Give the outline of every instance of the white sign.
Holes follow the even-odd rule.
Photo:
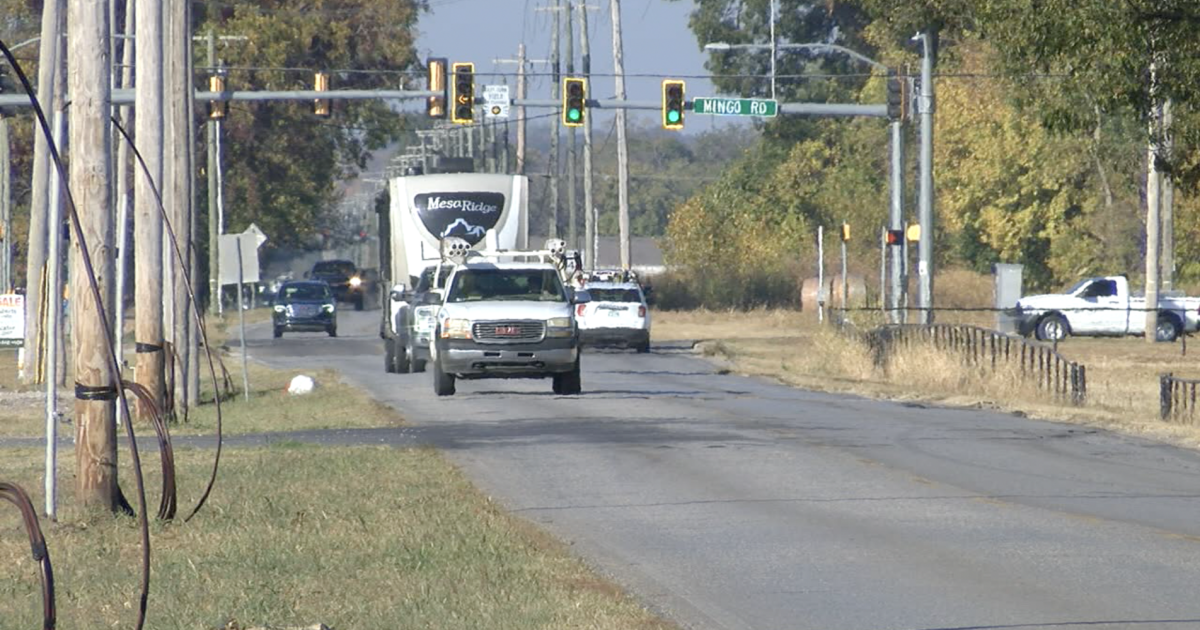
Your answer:
[[[510,103],[509,86],[505,85],[485,85],[482,93],[485,103],[485,113],[488,118],[509,118]]]
[[[240,281],[244,283],[254,283],[259,282],[258,244],[254,233],[246,232],[239,234],[224,234],[219,236],[219,272],[222,285],[239,284],[239,248],[241,253]]]
[[[251,223],[249,227],[245,230],[244,234],[251,234],[255,237],[256,247],[261,247],[268,239],[264,232],[255,224]]]
[[[25,319],[24,296],[13,294],[0,294],[0,347],[23,346],[25,330]]]

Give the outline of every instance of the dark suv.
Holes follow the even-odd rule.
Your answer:
[[[273,336],[280,339],[285,331],[327,332],[330,337],[337,337],[336,307],[332,292],[327,284],[321,281],[294,281],[281,284],[273,305]]]
[[[354,303],[355,310],[363,311],[366,288],[366,280],[361,272],[351,260],[327,260],[315,263],[311,271],[307,276],[309,279],[322,281],[328,284],[332,291],[334,297],[337,301]]]

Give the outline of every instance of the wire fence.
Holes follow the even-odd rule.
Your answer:
[[[921,343],[939,350],[959,354],[966,366],[983,367],[995,371],[1001,368],[1015,368],[1022,379],[1033,384],[1058,399],[1066,400],[1075,405],[1083,405],[1087,397],[1087,369],[1083,364],[1067,359],[1057,352],[1053,347],[978,326],[949,324],[927,325],[887,325],[870,330],[865,336],[876,366],[884,368],[898,347],[909,348]]]

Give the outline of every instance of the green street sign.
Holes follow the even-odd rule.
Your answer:
[[[698,97],[693,100],[693,113],[698,114],[744,116],[767,117],[775,117],[778,112],[778,102],[771,99],[746,99],[728,98]]]

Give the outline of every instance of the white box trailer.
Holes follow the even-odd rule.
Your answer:
[[[404,176],[389,179],[390,206],[386,222],[381,221],[381,228],[385,231],[381,265],[386,285],[380,331],[385,343],[385,365],[388,371],[408,371],[412,319],[408,315],[410,293],[424,270],[440,263],[442,239],[456,236],[478,250],[528,250],[529,217],[528,212],[528,179],[523,175],[455,173]]]
[[[524,176],[516,175],[459,173],[406,176],[393,178],[388,182],[391,202],[389,217],[390,247],[389,283],[410,288],[423,270],[439,261],[441,240],[448,236],[460,237],[478,249],[498,250],[528,249],[528,179]]]

